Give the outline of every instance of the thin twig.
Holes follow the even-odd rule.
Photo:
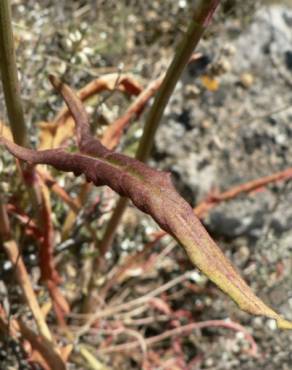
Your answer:
[[[70,352],[71,345],[68,346],[66,352],[63,349],[62,356],[60,354],[57,348],[51,345],[53,344],[42,336],[37,334],[27,325],[23,321],[12,318],[9,320],[1,304],[0,305],[0,332],[2,332],[6,335],[8,335],[13,338],[18,342],[21,337],[21,341],[20,345],[24,346],[24,350],[30,357],[30,362],[35,363],[33,362],[39,363],[44,370],[66,370],[65,362]],[[30,344],[30,348],[27,348],[26,341]]]
[[[288,169],[257,179],[238,185],[227,190],[221,193],[211,195],[204,201],[195,207],[194,211],[198,217],[203,217],[205,213],[215,206],[217,204],[223,201],[227,201],[232,199],[244,193],[249,193],[258,189],[263,188],[272,183],[280,181],[284,181],[288,180],[292,178],[292,168],[288,168]]]
[[[130,106],[122,117],[118,118],[115,122],[108,126],[101,140],[101,141],[106,147],[110,149],[114,149],[118,144],[123,133],[125,129],[128,125],[130,121],[140,116],[145,108],[147,103],[150,99],[157,91],[161,85],[164,75],[155,80],[150,83],[140,94]]]
[[[91,314],[86,324],[80,329],[76,335],[76,338],[78,338],[86,333],[93,324],[98,319],[112,316],[122,311],[129,311],[130,309],[144,304],[156,296],[184,281],[188,279],[192,275],[192,271],[189,271],[171,280],[165,284],[159,287],[143,296],[126,303],[113,307],[109,307],[104,310],[97,311],[95,314]],[[83,318],[89,315],[82,315]]]
[[[253,338],[250,334],[244,327],[237,323],[220,320],[209,320],[204,322],[193,323],[186,325],[170,330],[164,331],[162,334],[145,339],[145,344],[149,347],[154,345],[166,339],[176,336],[188,335],[194,330],[212,327],[229,329],[234,331],[243,333],[245,338],[249,343],[251,347],[249,352],[252,357],[257,357],[258,353],[257,345]],[[117,352],[127,352],[137,348],[139,348],[140,344],[138,341],[136,341],[125,343],[118,345],[100,349],[97,351],[101,354],[105,354]]]
[[[85,345],[78,345],[77,349],[76,349],[78,353],[82,356],[85,361],[86,361],[87,365],[86,367],[93,370],[110,370],[110,368],[104,364],[99,361],[89,350]]]
[[[3,247],[15,269],[16,276],[19,284],[21,288],[26,301],[30,309],[37,324],[40,334],[49,341],[52,342],[52,336],[50,331],[45,321],[32,287],[25,265],[22,258],[20,250],[16,242],[12,237],[12,234],[10,226],[9,220],[6,209],[3,204],[2,200],[0,195],[0,235],[3,241]]]

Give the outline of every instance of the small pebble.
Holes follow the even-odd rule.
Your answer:
[[[192,84],[188,84],[187,86],[186,84],[185,90],[185,94],[187,98],[196,98],[200,93],[200,89],[196,86]]]
[[[227,56],[231,56],[235,54],[236,53],[236,49],[232,44],[228,43],[224,45],[222,49],[223,53]]]
[[[243,73],[240,77],[240,82],[242,86],[248,89],[249,88],[253,85],[254,81],[254,78],[252,74],[248,73]]]
[[[275,320],[271,319],[267,321],[267,325],[269,328],[269,329],[274,331],[277,330],[277,325]]]
[[[246,263],[249,257],[250,253],[249,248],[246,246],[241,246],[237,252],[235,254],[235,258],[236,262],[240,265],[242,265]]]

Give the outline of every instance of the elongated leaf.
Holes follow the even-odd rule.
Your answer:
[[[137,208],[150,215],[165,231],[171,235],[182,245],[192,262],[239,305],[242,310],[255,315],[262,315],[275,319],[280,328],[292,329],[292,323],[283,319],[256,296],[245,282],[209,235],[194,213],[191,207],[177,192],[172,183],[170,174],[156,170],[137,160],[107,149],[96,139],[90,135],[87,115],[79,99],[68,86],[62,83],[55,77],[51,77],[51,81],[55,87],[63,96],[76,123],[77,140],[81,153],[71,154],[61,149],[37,151],[21,147],[3,138],[1,140],[8,150],[18,158],[34,164],[49,164],[62,171],[72,171],[76,175],[84,174],[87,180],[93,182],[96,186],[107,185],[119,194],[130,198]]]

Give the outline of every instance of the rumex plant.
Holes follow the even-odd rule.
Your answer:
[[[80,153],[74,154],[69,153],[62,149],[51,149],[40,151],[36,151],[19,146],[3,138],[1,140],[8,150],[19,159],[26,161],[31,165],[44,164],[52,165],[59,170],[73,173],[77,176],[84,174],[87,181],[97,186],[107,185],[119,194],[132,200],[135,206],[152,217],[158,223],[161,228],[171,235],[183,246],[191,261],[238,304],[241,309],[252,314],[261,315],[276,319],[280,328],[292,328],[292,324],[282,318],[257,298],[229,262],[195,215],[191,207],[176,191],[172,183],[170,174],[156,170],[137,160],[108,149],[90,134],[90,127],[86,111],[75,93],[55,76],[50,76],[51,83],[62,95],[76,123],[76,134],[77,142]]]
[[[113,89],[111,82],[105,79],[91,85],[77,95],[71,88],[57,77],[52,75],[49,78],[55,90],[61,94],[68,108],[62,110],[55,122],[55,135],[60,124],[66,125],[70,120],[70,131],[72,127],[71,117],[73,118],[78,152],[72,153],[64,148],[55,148],[64,141],[64,137],[54,137],[54,149],[35,150],[24,147],[27,141],[24,128],[19,131],[15,123],[22,116],[21,103],[17,94],[17,80],[13,66],[14,60],[7,59],[12,67],[6,78],[2,78],[6,91],[11,124],[14,141],[7,135],[0,136],[0,143],[19,160],[27,162],[28,166],[21,169],[24,181],[28,187],[33,184],[32,197],[38,199],[36,214],[43,220],[42,224],[27,222],[27,228],[37,237],[41,247],[40,260],[42,278],[46,283],[51,295],[57,317],[61,326],[66,327],[65,317],[69,310],[68,304],[57,287],[60,280],[53,261],[51,212],[47,186],[54,187],[54,191],[66,202],[70,205],[72,212],[77,212],[81,207],[57,183],[51,175],[35,168],[39,164],[46,164],[65,172],[73,172],[75,176],[84,175],[88,183],[98,186],[108,186],[122,197],[109,223],[104,237],[99,244],[99,255],[95,262],[97,271],[101,266],[101,261],[110,245],[128,198],[139,209],[152,217],[163,231],[171,235],[184,249],[192,263],[197,267],[212,281],[235,301],[241,309],[251,314],[265,316],[276,320],[279,328],[292,329],[292,324],[283,318],[262,302],[252,291],[207,232],[192,208],[178,193],[172,183],[171,174],[157,170],[144,163],[148,158],[155,133],[167,102],[184,67],[189,61],[192,52],[202,35],[219,3],[215,0],[199,2],[186,35],[166,75],[156,80],[143,91],[139,85],[129,78],[119,78],[117,88],[138,96],[135,102],[121,119],[117,120],[100,141],[91,133],[88,116],[81,101],[100,89]],[[5,206],[0,206],[0,229],[4,248],[15,267],[24,295],[37,323],[40,336],[36,336],[31,330],[21,322],[14,321],[9,334],[14,335],[13,330],[20,332],[43,359],[35,360],[48,369],[64,369],[66,359],[73,347],[67,346],[66,350],[58,348],[43,317],[15,240],[9,224],[9,219]],[[135,159],[123,154],[117,153],[114,149],[131,118],[140,115],[147,101],[158,90],[156,98],[147,117],[144,133]],[[269,182],[292,177],[291,169],[283,172],[222,194],[221,199],[228,199],[241,192],[247,192]],[[84,346],[78,349],[88,361],[98,366]],[[204,211],[220,200],[219,196],[215,199],[210,199],[201,205]],[[5,314],[0,305],[0,324],[6,322]],[[7,8],[3,1],[1,10],[2,24]],[[4,76],[5,67],[2,59],[2,76]],[[238,326],[233,326],[233,330],[243,330]],[[3,40],[8,45],[12,40]],[[192,62],[196,62],[195,55]]]

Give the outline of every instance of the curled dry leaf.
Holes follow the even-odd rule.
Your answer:
[[[71,154],[61,149],[37,151],[21,147],[2,137],[1,141],[8,150],[19,159],[27,161],[33,164],[49,164],[59,170],[73,172],[76,176],[84,174],[87,180],[92,182],[97,186],[107,185],[122,196],[130,198],[136,207],[148,214],[159,224],[161,228],[174,237],[185,250],[193,264],[197,266],[212,281],[235,301],[241,309],[251,314],[262,315],[276,320],[279,328],[292,329],[292,324],[283,318],[266,305],[253,293],[251,289],[241,277],[210,236],[194,213],[191,207],[177,192],[172,183],[170,174],[156,170],[137,160],[121,154],[116,153],[106,148],[96,139],[90,135],[88,118],[81,101],[71,89],[55,77],[51,76],[51,81],[53,85],[62,95],[75,120],[77,141],[81,153]]]
[[[90,82],[79,91],[78,94],[79,98],[84,102],[93,96],[104,91],[117,91],[131,95],[137,96],[141,93],[142,89],[140,84],[133,75],[127,74],[111,73],[98,78]],[[70,115],[70,112],[65,106],[59,113],[54,121],[49,123],[45,122],[40,122],[40,142],[39,149],[44,149],[55,148],[61,145],[69,138],[73,136],[74,130],[74,121]]]

